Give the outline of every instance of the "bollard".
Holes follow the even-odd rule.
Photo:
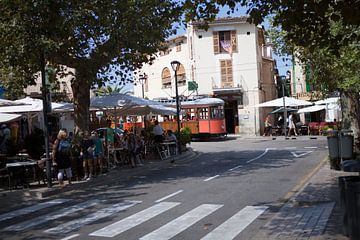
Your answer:
[[[354,176],[351,178],[346,178],[345,181],[345,197],[347,221],[349,228],[348,227],[350,238],[350,239],[355,240],[359,240],[360,238],[360,176]]]
[[[345,182],[347,181],[351,181],[351,179],[359,179],[359,176],[340,176],[342,177],[338,177],[339,196],[340,202],[340,207],[342,220],[343,226],[343,233],[345,236],[349,236],[350,234],[350,227],[348,221],[348,213],[346,208],[347,206],[346,199]]]

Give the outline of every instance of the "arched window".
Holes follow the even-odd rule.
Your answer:
[[[183,65],[182,64],[179,66],[179,70],[177,72],[177,76],[178,86],[182,86],[186,84],[186,78],[185,69]]]
[[[162,74],[162,88],[171,88],[171,74],[169,68],[168,69],[167,67],[163,69]]]

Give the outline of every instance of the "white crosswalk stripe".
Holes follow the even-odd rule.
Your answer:
[[[234,215],[203,238],[201,240],[216,240],[220,239],[225,240],[230,240],[234,238],[241,232],[249,225],[269,207],[263,206],[247,206],[241,210]]]
[[[4,231],[20,231],[39,225],[49,221],[57,219],[68,215],[73,213],[84,209],[95,205],[101,201],[94,199],[96,200],[90,200],[65,208],[59,210],[54,212],[31,219],[27,221],[22,222],[18,224],[12,225],[4,229]]]
[[[209,215],[224,205],[210,204],[203,204],[192,210],[177,218],[156,230],[140,238],[140,240],[166,240],[171,238],[175,236],[203,218]]]
[[[135,205],[141,203],[141,201],[126,201],[119,203],[103,209],[101,209],[94,213],[88,215],[83,218],[74,220],[69,222],[67,222],[58,226],[44,231],[44,232],[54,234],[64,234],[77,229],[85,225],[96,221],[102,218],[103,218],[107,217],[115,213],[122,211]]]
[[[90,236],[109,237],[113,237],[138,225],[149,220],[150,219],[176,206],[180,204],[181,203],[173,202],[161,202],[153,206],[119,221],[101,229],[89,234]]]
[[[142,202],[126,200],[122,202],[102,207],[102,204],[106,204],[106,200],[93,199],[80,203],[69,203],[70,199],[58,199],[50,201],[38,204],[1,215],[6,219],[15,218],[17,213],[21,216],[30,213],[46,208],[50,209],[43,214],[29,220],[24,221],[20,221],[1,230],[5,232],[20,231],[31,229],[42,224],[44,226],[54,220],[57,220],[56,227],[41,230],[45,233],[62,235],[64,240],[79,237],[80,233],[75,231],[86,225],[127,209]],[[179,216],[175,216],[170,221],[151,232],[146,232],[139,240],[166,240],[174,238],[201,220],[223,207],[223,204],[202,204]],[[88,235],[94,237],[105,237],[110,238],[115,237],[144,223],[149,222],[155,217],[172,209],[181,204],[180,202],[168,202],[162,201],[116,222],[111,222],[99,229],[93,229]],[[268,208],[265,206],[246,206],[214,229],[202,238],[202,240],[227,240],[234,239],[238,235]],[[67,202],[66,207],[53,211],[50,207]],[[80,213],[87,208],[90,213],[86,215]],[[73,219],[65,221],[65,217],[69,217]],[[65,237],[70,231],[72,235]],[[97,209],[91,208],[97,205]]]
[[[41,203],[20,209],[16,210],[6,213],[0,215],[0,221],[4,221],[7,220],[24,215],[38,211],[42,209],[57,205],[70,201],[70,199],[57,199],[53,200]]]

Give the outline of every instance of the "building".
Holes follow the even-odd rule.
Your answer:
[[[194,22],[187,25],[186,34],[171,39],[166,42],[167,49],[158,53],[155,61],[150,65],[146,65],[139,71],[146,74],[147,78],[142,87],[139,83],[134,89],[135,95],[141,97],[143,88],[145,97],[151,99],[164,99],[175,98],[175,90],[174,73],[170,64],[174,59],[182,63],[177,74],[179,94],[181,98],[190,98],[196,96],[207,96],[220,98],[225,101],[225,116],[228,133],[259,134],[263,129],[264,109],[256,108],[256,104],[276,98],[276,88],[274,78],[274,71],[275,62],[272,56],[271,43],[263,28],[247,22],[247,17],[237,17],[235,18],[224,18],[218,19],[209,24],[208,29],[204,30],[199,22]]]

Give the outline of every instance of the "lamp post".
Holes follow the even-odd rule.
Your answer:
[[[139,81],[142,86],[142,98],[144,98],[144,84],[146,83],[148,76],[147,77],[146,73],[139,75]]]
[[[176,105],[177,127],[177,137],[178,151],[180,155],[181,153],[180,136],[180,110],[179,101],[178,88],[177,75],[177,71],[178,71],[180,66],[180,62],[178,61],[172,61],[171,64],[173,71],[174,69],[175,75],[175,81],[176,99]]]
[[[144,100],[145,95],[144,97],[144,84],[146,83],[148,76],[147,77],[146,73],[142,74],[140,74],[139,77],[139,81],[142,87],[142,97]],[[144,124],[144,129],[146,129],[146,116],[141,117],[143,118]]]

